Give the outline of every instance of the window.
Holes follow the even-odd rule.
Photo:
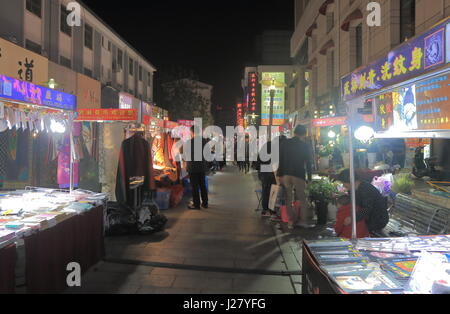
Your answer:
[[[69,16],[69,11],[67,11],[67,8],[62,5],[61,6],[61,11],[60,28],[61,32],[62,32],[67,35],[70,36],[72,35],[72,28],[68,25],[67,20],[68,14]]]
[[[148,86],[152,87],[151,86],[152,82],[151,83],[152,76],[151,78],[151,74],[149,71],[147,75],[148,75]]]
[[[111,52],[111,43],[112,42],[108,41],[108,51]]]
[[[89,68],[84,68],[84,74],[90,77],[94,76],[92,74],[92,70],[88,69]]]
[[[40,18],[41,18],[42,12],[41,14],[42,8],[42,0],[26,0],[26,8],[27,10]]]
[[[134,74],[134,62],[130,57],[129,59],[129,73],[132,77]]]
[[[142,70],[143,72],[142,66],[139,66],[139,81],[142,81],[142,72],[143,74]]]
[[[334,12],[331,12],[327,14],[327,33],[329,33],[334,27]]]
[[[333,49],[328,54],[328,60],[327,64],[328,68],[328,88],[331,89],[334,87],[335,69],[335,62],[334,58],[335,58]]]
[[[356,52],[355,50],[356,58],[356,68],[362,66],[362,53],[363,55],[362,48],[362,24],[361,24],[357,26],[355,30],[355,46]]]
[[[415,36],[415,21],[416,9],[415,0],[401,0],[400,3],[400,43],[401,43]]]
[[[60,64],[70,69],[71,67],[71,60],[63,56],[60,56]]]
[[[30,40],[26,39],[25,48],[38,54],[40,54],[42,53],[42,49],[41,45],[38,44]]]
[[[123,53],[119,48],[117,56],[117,60],[118,70],[122,70],[123,68]]]
[[[87,24],[85,24],[85,38],[84,43],[85,41],[85,47],[86,47],[92,50],[93,48],[93,28]]]

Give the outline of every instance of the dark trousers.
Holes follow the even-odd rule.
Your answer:
[[[262,184],[262,203],[263,211],[269,211],[270,209],[268,208],[271,189],[272,185],[276,184],[276,182],[275,177],[273,173],[260,173],[260,177]]]
[[[193,205],[196,207],[200,207],[201,204],[206,205],[208,205],[208,193],[206,187],[206,174],[204,173],[190,173],[190,181],[192,189],[193,201]],[[201,197],[201,202],[200,199],[200,195]]]

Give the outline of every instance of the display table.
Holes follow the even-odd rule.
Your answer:
[[[26,257],[26,284],[28,293],[58,293],[64,291],[67,287],[66,278],[69,273],[66,269],[69,263],[75,262],[80,264],[82,273],[86,272],[87,270],[98,262],[104,257],[104,238],[103,234],[104,214],[104,206],[98,206],[87,212],[70,218],[49,229],[34,234],[25,238],[24,237]]]
[[[376,239],[372,238],[360,239],[354,241],[338,238],[332,238],[314,241],[303,241],[303,294],[444,294],[450,292],[450,236],[442,235],[440,236],[426,236]]]
[[[328,276],[325,272],[322,271],[317,261],[312,253],[309,249],[305,242],[303,242],[302,249],[303,254],[302,255],[302,294],[342,294],[343,292]]]
[[[15,268],[17,255],[16,254],[16,244],[12,244],[0,249],[0,294],[10,294],[15,292]]]

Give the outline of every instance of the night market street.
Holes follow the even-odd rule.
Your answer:
[[[187,210],[185,203],[164,213],[168,216],[169,221],[165,232],[149,236],[131,236],[106,239],[106,260],[128,260],[152,263],[160,263],[167,267],[137,266],[106,262],[101,262],[87,273],[82,279],[82,287],[67,292],[94,293],[102,293],[199,294],[288,294],[301,293],[301,275],[281,275],[288,272],[295,273],[300,270],[301,251],[298,242],[293,241],[299,232],[283,233],[267,220],[263,220],[255,210],[259,204],[255,193],[256,185],[253,174],[246,175],[239,173],[235,167],[227,167],[223,173],[218,173],[209,179],[211,203],[209,209],[198,211]]]

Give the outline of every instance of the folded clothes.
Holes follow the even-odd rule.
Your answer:
[[[80,213],[88,211],[93,208],[93,205],[92,205],[88,203],[82,203],[76,202],[74,203],[73,203],[69,206],[64,209],[64,210],[73,211]]]

